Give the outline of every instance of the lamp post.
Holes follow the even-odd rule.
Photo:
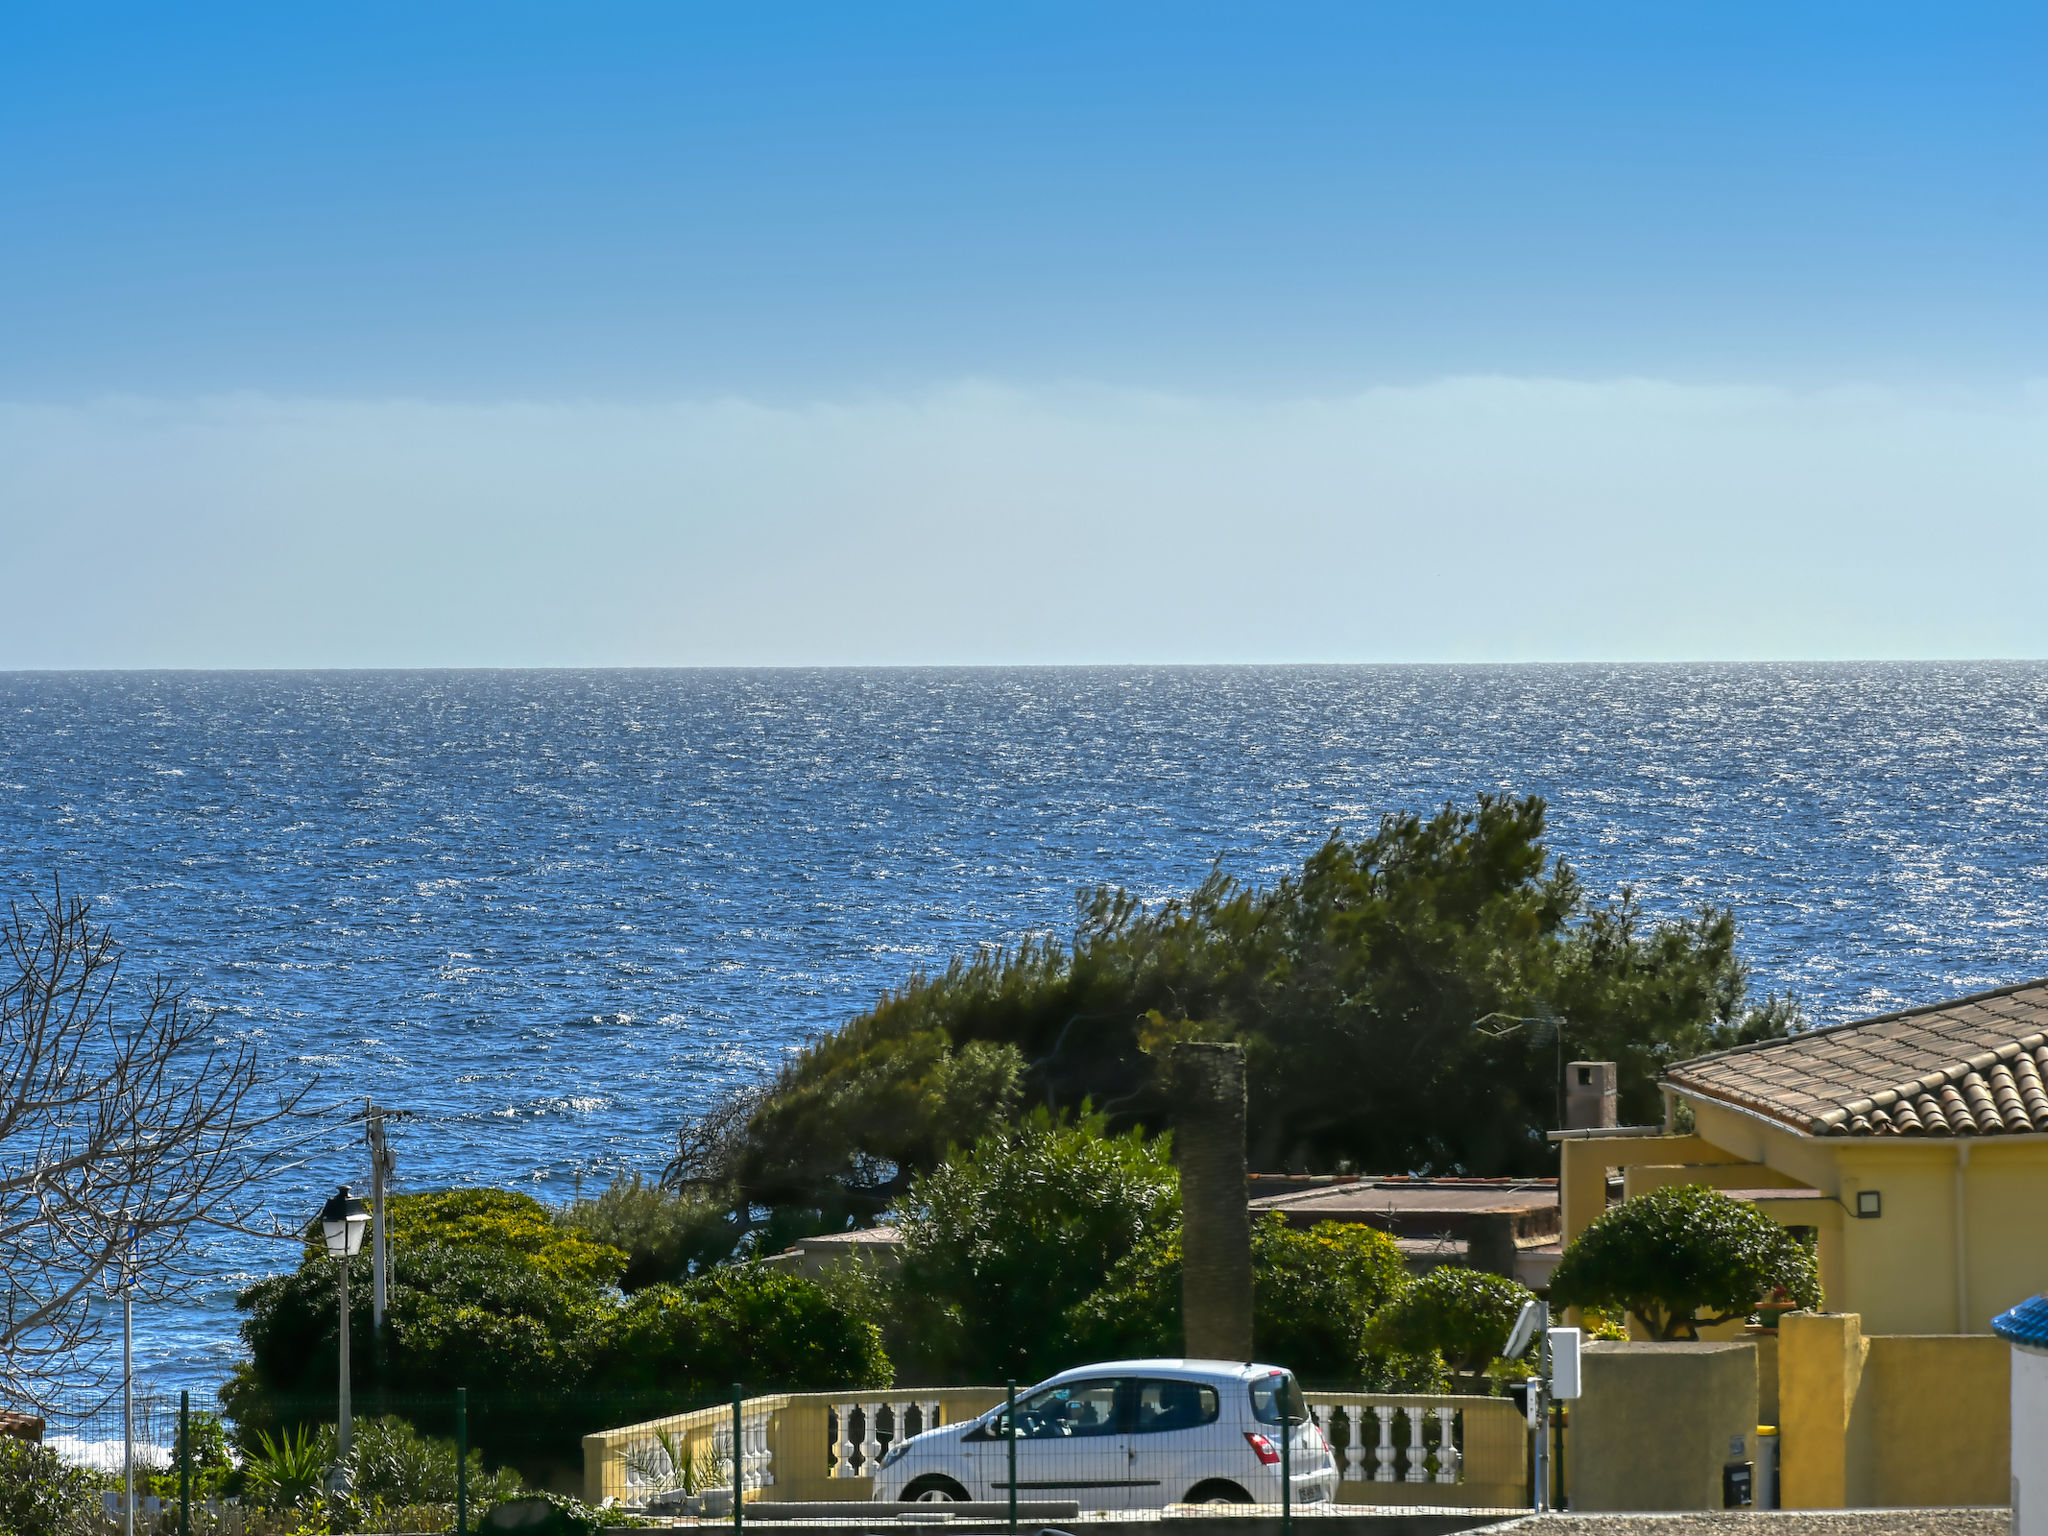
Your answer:
[[[319,1218],[326,1252],[337,1262],[339,1277],[339,1366],[340,1370],[337,1480],[345,1488],[352,1435],[350,1388],[350,1354],[348,1261],[359,1252],[371,1217],[368,1203],[351,1195],[350,1187],[344,1184],[322,1208]]]

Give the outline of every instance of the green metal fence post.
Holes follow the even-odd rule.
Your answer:
[[[1009,1378],[1006,1382],[1007,1498],[1007,1528],[1010,1536],[1016,1536],[1018,1517],[1016,1443],[1017,1432],[1016,1409],[1016,1381]]]
[[[739,1536],[742,1527],[743,1463],[743,1404],[741,1384],[735,1381],[732,1387],[732,1495],[733,1499],[732,1522],[735,1536]]]
[[[1280,1415],[1281,1517],[1281,1536],[1292,1536],[1291,1511],[1291,1444],[1293,1423],[1287,1407],[1283,1406]],[[1284,1387],[1275,1395],[1285,1402]]]
[[[181,1390],[179,1422],[180,1501],[179,1536],[190,1536],[191,1447],[190,1440],[189,1390]]]
[[[456,1393],[456,1435],[458,1460],[457,1467],[457,1536],[467,1536],[467,1435],[466,1388],[457,1388]]]

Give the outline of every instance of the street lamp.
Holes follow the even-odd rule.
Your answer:
[[[344,1185],[324,1204],[319,1217],[326,1252],[337,1262],[339,1277],[339,1357],[340,1375],[338,1433],[338,1475],[345,1485],[352,1438],[350,1389],[348,1261],[358,1253],[371,1218],[368,1202],[352,1197],[349,1186]]]

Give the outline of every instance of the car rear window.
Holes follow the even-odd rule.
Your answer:
[[[1216,1389],[1208,1384],[1183,1380],[1140,1380],[1133,1383],[1135,1407],[1134,1431],[1141,1433],[1189,1429],[1216,1422],[1220,1411],[1220,1398]]]
[[[1306,1404],[1291,1373],[1276,1372],[1251,1381],[1249,1391],[1254,1416],[1258,1421],[1270,1424],[1280,1424],[1283,1413],[1289,1422],[1299,1423],[1306,1419]]]

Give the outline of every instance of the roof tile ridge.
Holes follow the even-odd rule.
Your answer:
[[[1833,1024],[1814,1026],[1772,1039],[1749,1042],[1675,1063],[1664,1069],[1663,1076],[1669,1078],[1671,1074],[1694,1066],[1784,1046],[1818,1037],[1945,1010],[2037,988],[2048,989],[2048,977],[2041,977],[1955,998]],[[2014,1036],[2015,1041],[2031,1037]]]
[[[1844,1118],[1866,1115],[1874,1108],[1887,1109],[1903,1097],[1908,1098],[1923,1092],[1936,1092],[1941,1086],[1956,1085],[1969,1075],[1987,1073],[2037,1049],[2048,1040],[2048,1033],[2034,1032],[2004,1043],[1992,1050],[1977,1053],[1950,1066],[1933,1069],[1917,1078],[1909,1079],[1864,1098],[1840,1102]]]

